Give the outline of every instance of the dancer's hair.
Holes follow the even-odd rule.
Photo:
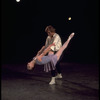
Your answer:
[[[55,28],[52,26],[50,25],[45,28],[45,32],[51,31],[49,32],[55,32]]]

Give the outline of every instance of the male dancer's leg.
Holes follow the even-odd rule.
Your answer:
[[[62,54],[65,49],[65,47],[66,49],[71,39],[74,35],[74,33],[72,33],[69,37],[68,39],[59,50],[55,55],[57,56],[57,58],[58,62]],[[49,84],[52,84],[50,85],[55,84],[55,77],[56,79],[55,74],[55,70],[50,72],[53,74],[51,75],[53,75],[51,80]],[[62,77],[63,76],[59,77],[62,78]]]
[[[63,54],[62,54],[59,60],[56,65],[57,73],[59,73],[60,75],[61,71],[60,63],[63,57]],[[56,76],[56,70],[51,70],[51,76],[54,77]],[[55,51],[55,53],[56,53],[56,52]]]
[[[60,63],[63,57],[63,52],[59,60],[56,65],[57,73],[61,74],[61,68]]]

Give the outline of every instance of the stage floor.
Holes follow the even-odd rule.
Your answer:
[[[56,79],[56,84],[54,85],[49,85],[50,79],[51,81],[51,76],[50,72],[48,73],[44,72],[43,70],[43,66],[35,66],[34,70],[30,71],[28,71],[25,64],[10,64],[2,65],[1,76],[1,100],[99,100],[99,66],[95,64],[84,64],[66,63],[61,63],[62,73],[63,78],[61,79]]]

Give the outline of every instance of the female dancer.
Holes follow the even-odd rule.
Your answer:
[[[44,68],[44,71],[49,72],[47,71],[55,70],[55,66],[60,57],[62,53],[67,47],[70,41],[74,35],[76,33],[71,33],[67,40],[55,55],[51,53],[53,52],[51,50],[50,52],[50,47],[56,45],[54,44],[49,45],[45,50],[45,46],[42,47],[42,48],[33,59],[34,60],[30,61],[27,65],[27,69],[29,70],[32,70],[33,69],[35,64],[42,65],[47,64],[46,68]],[[45,56],[48,52],[49,52],[49,55]],[[50,65],[51,63],[51,67]]]

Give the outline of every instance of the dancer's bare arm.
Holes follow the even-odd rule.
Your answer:
[[[42,48],[38,51],[37,55],[39,55],[44,51],[45,47],[46,46],[42,46]]]
[[[50,47],[56,45],[54,43],[50,45],[42,52],[42,54],[38,56],[37,55],[37,59],[40,61],[42,61],[41,58],[47,54],[51,49]]]
[[[44,45],[38,52],[36,56],[27,64],[27,68],[28,70],[32,70],[34,68],[35,64],[35,62],[38,56],[44,51],[45,47]]]
[[[43,55],[43,56],[47,54],[51,49],[49,48],[52,46],[54,46],[54,42],[53,44],[49,45],[46,49],[44,45],[38,52],[36,56]]]
[[[32,60],[32,62],[31,60],[28,64],[29,70],[32,65],[32,68],[35,63],[35,61],[37,58],[40,62],[41,60],[41,58],[47,54],[51,49],[49,48],[52,46],[54,46],[54,43],[50,45],[45,49],[45,46],[43,46],[37,54]],[[39,55],[39,53],[40,53],[40,54]]]
[[[53,44],[49,45],[42,53],[41,55],[44,56],[51,50],[51,46],[55,46],[54,42]]]

